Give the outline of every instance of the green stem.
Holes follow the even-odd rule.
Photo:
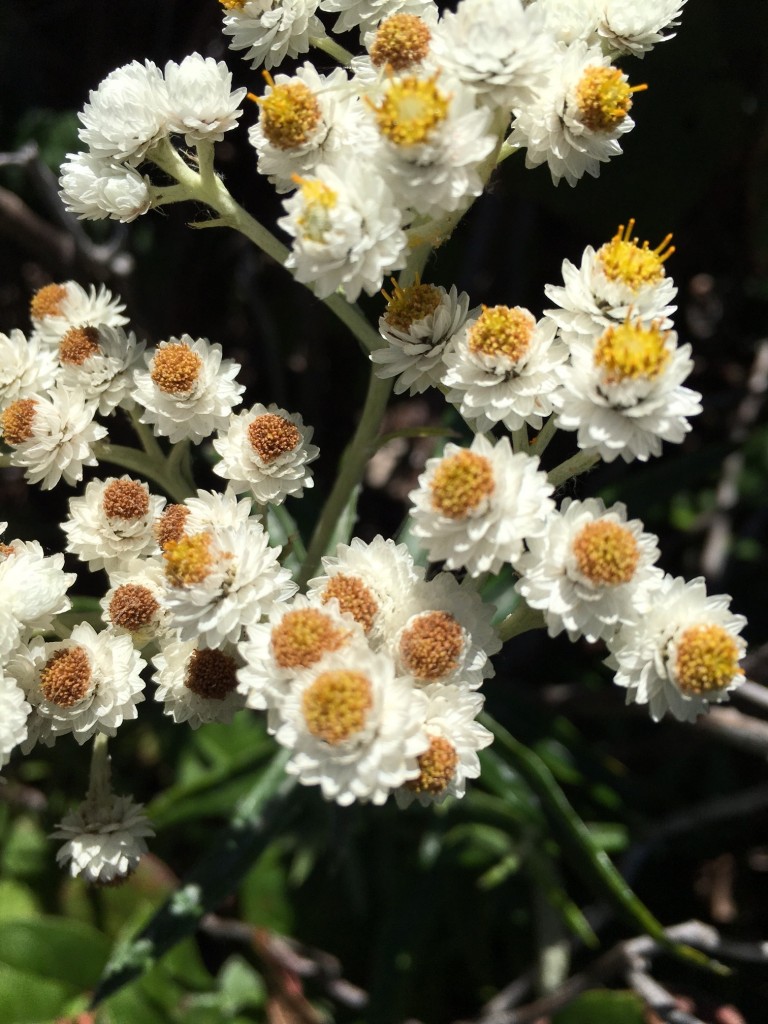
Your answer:
[[[337,478],[322,511],[311,540],[306,558],[297,581],[302,589],[316,571],[339,520],[353,490],[363,477],[366,465],[374,446],[374,440],[391,392],[393,381],[382,380],[371,373],[364,408],[355,433],[343,453]]]
[[[141,422],[137,408],[132,408],[128,413],[131,420],[132,426],[141,444],[144,451],[151,460],[155,462],[160,462],[165,457],[161,447],[154,435],[152,428],[148,425]]]
[[[151,459],[147,454],[136,449],[104,442],[99,442],[93,446],[94,454],[99,461],[105,461],[137,473],[152,480],[177,502],[183,502],[194,490],[179,472],[169,472],[167,459],[157,462]]]
[[[107,735],[100,733],[95,736],[93,741],[89,777],[89,785],[85,800],[95,806],[103,806],[107,801],[111,793],[111,771]]]
[[[558,487],[566,481],[591,469],[600,461],[600,455],[592,451],[579,451],[573,456],[559,465],[549,472],[548,477],[549,482]]]
[[[322,37],[310,37],[310,45],[321,50],[336,60],[342,65],[350,65],[354,55],[347,50],[328,36]]]
[[[524,425],[520,428],[512,431],[512,446],[515,453],[528,450],[528,433],[526,425]]]
[[[554,413],[546,421],[538,434],[530,445],[530,453],[539,456],[541,456],[556,433],[557,428]]]
[[[540,611],[530,608],[522,598],[517,606],[497,627],[498,634],[503,642],[530,630],[544,627],[544,620],[543,615]]]

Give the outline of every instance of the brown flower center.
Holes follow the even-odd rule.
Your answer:
[[[99,354],[101,350],[99,342],[100,334],[97,328],[91,326],[71,327],[64,335],[59,344],[59,360],[64,365],[80,366],[91,356]]]
[[[465,517],[481,505],[483,501],[493,493],[495,485],[492,463],[486,457],[465,449],[443,458],[435,470],[430,486],[432,505],[436,511],[450,519],[460,519]]]
[[[17,446],[30,439],[34,433],[33,429],[36,412],[36,400],[31,398],[17,400],[10,404],[0,415],[0,422],[3,438],[8,445]]]
[[[189,508],[182,504],[169,504],[164,510],[158,519],[154,528],[155,536],[160,546],[164,548],[168,542],[178,540],[184,535],[186,521],[190,513]]]
[[[417,323],[434,313],[441,301],[441,292],[435,285],[418,283],[402,288],[395,282],[393,294],[388,299],[387,307],[384,316],[385,322],[391,327],[404,333],[409,332],[413,324]]]
[[[439,736],[432,736],[430,740],[430,747],[417,758],[420,771],[418,778],[406,782],[406,787],[415,793],[419,794],[423,793],[434,797],[444,792],[454,777],[458,761],[458,756],[455,748],[446,738]]]
[[[109,603],[109,616],[113,625],[127,630],[134,633],[150,625],[155,619],[160,609],[160,605],[150,590],[142,585],[129,583],[120,585],[115,591]]]
[[[64,708],[72,707],[87,695],[91,682],[91,669],[89,657],[84,648],[79,645],[57,651],[49,658],[40,675],[40,686],[46,700]]]
[[[256,417],[247,428],[248,438],[252,448],[261,461],[268,465],[284,454],[292,451],[298,447],[301,441],[301,435],[297,427],[285,418],[271,413],[267,413]]]
[[[102,509],[108,519],[119,518],[125,520],[138,520],[146,516],[149,510],[149,495],[147,485],[131,480],[113,480],[108,483],[104,490],[102,500]]]
[[[61,304],[67,297],[67,289],[62,285],[54,283],[45,286],[34,293],[30,303],[30,315],[33,320],[42,320],[48,317],[61,316]]]
[[[203,363],[201,356],[184,342],[161,345],[156,352],[151,363],[151,379],[158,388],[165,393],[176,395],[188,395],[193,389],[198,379]]]
[[[283,669],[307,668],[314,664],[326,653],[339,649],[348,637],[348,632],[339,628],[329,616],[318,609],[307,608],[288,611],[271,631],[271,645],[275,660],[278,666]]]
[[[502,357],[512,362],[518,362],[528,351],[535,331],[536,321],[529,311],[520,307],[497,306],[484,308],[481,314],[468,330],[468,347],[471,354],[498,358]]]
[[[322,594],[322,602],[326,603],[335,598],[339,603],[341,611],[349,613],[367,634],[372,629],[376,615],[379,609],[378,603],[372,592],[359,577],[341,573],[331,577],[325,587]]]
[[[212,549],[212,538],[209,533],[204,532],[191,535],[184,535],[178,540],[170,540],[164,545],[165,574],[170,583],[175,586],[193,585],[201,582],[209,576],[213,568],[214,556]]]
[[[185,687],[200,697],[213,700],[223,700],[236,689],[237,683],[235,659],[219,650],[203,648],[195,650],[190,657],[184,682]]]
[[[676,663],[674,667],[677,686],[686,695],[704,695],[724,689],[738,676],[743,676],[743,670],[739,665],[739,649],[732,635],[720,625],[694,625],[685,630],[678,641]]]
[[[434,611],[421,614],[401,635],[399,647],[400,659],[406,671],[420,680],[433,681],[446,677],[457,669],[464,647],[464,636],[462,628],[453,615],[443,611]]]
[[[389,66],[395,71],[400,71],[424,60],[428,54],[431,37],[431,32],[425,21],[416,15],[401,12],[393,15],[381,22],[369,51],[372,63],[377,67]]]
[[[333,746],[343,742],[364,728],[369,710],[373,705],[372,687],[368,678],[362,673],[348,670],[322,672],[304,692],[302,699],[302,711],[309,733]]]

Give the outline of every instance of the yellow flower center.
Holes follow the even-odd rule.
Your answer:
[[[30,315],[33,320],[42,320],[48,317],[54,317],[61,316],[61,304],[67,297],[67,289],[62,285],[54,283],[43,287],[33,294],[30,304]]]
[[[91,356],[99,354],[101,350],[99,342],[100,336],[97,328],[90,326],[69,328],[60,341],[58,353],[61,364],[68,365],[80,366]]]
[[[394,329],[407,333],[411,328],[413,324],[419,322],[435,312],[441,301],[441,291],[435,286],[418,282],[403,289],[393,278],[393,292],[390,297],[386,292],[382,292],[387,300],[387,306],[384,316],[385,322]]]
[[[245,6],[248,0],[219,0],[220,4],[227,10],[242,10]]]
[[[372,629],[376,615],[379,610],[378,602],[372,592],[359,577],[345,574],[338,574],[330,578],[323,591],[321,599],[323,603],[336,599],[342,612],[349,613],[367,634]]]
[[[431,37],[431,31],[425,22],[416,15],[401,12],[393,15],[381,22],[369,50],[372,63],[377,67],[389,67],[398,72],[424,60],[428,54]]]
[[[176,395],[187,395],[192,391],[201,371],[203,363],[201,356],[195,352],[184,342],[164,345],[157,350],[151,362],[151,379],[158,388],[165,393]]]
[[[299,81],[274,85],[269,95],[258,100],[261,112],[260,123],[265,136],[272,145],[283,150],[293,149],[302,146],[307,142],[321,120],[320,106],[316,97],[305,83]]]
[[[287,612],[271,632],[271,647],[277,665],[283,669],[307,668],[316,663],[324,654],[339,649],[349,636],[348,632],[338,627],[328,615],[317,609],[307,608]]]
[[[308,731],[317,738],[331,745],[337,745],[349,739],[364,728],[368,713],[374,704],[370,680],[363,673],[349,670],[336,670],[323,673],[316,678],[305,691],[302,697],[302,712]]]
[[[454,778],[458,761],[458,756],[455,748],[446,738],[439,736],[432,736],[429,748],[417,758],[420,773],[417,778],[406,782],[406,787],[415,793],[419,794],[423,793],[434,797],[444,792]]]
[[[656,284],[665,277],[664,263],[675,251],[675,247],[671,245],[672,234],[667,234],[660,244],[654,249],[649,249],[649,241],[644,241],[640,246],[638,237],[630,238],[635,222],[631,218],[626,226],[620,225],[615,236],[598,250],[597,258],[605,275],[609,280],[621,282],[634,292],[647,285]]]
[[[485,501],[493,493],[495,485],[492,464],[488,458],[467,450],[463,450],[442,459],[437,467],[430,485],[432,507],[442,515],[452,519],[459,519],[468,515]]]
[[[674,669],[677,686],[686,695],[698,695],[718,691],[727,687],[735,677],[745,674],[738,664],[739,650],[734,638],[723,627],[716,625],[698,625],[686,629],[678,640],[676,661]]]
[[[323,243],[326,233],[331,227],[330,211],[335,207],[338,201],[338,195],[328,186],[318,179],[304,179],[296,175],[292,178],[300,187],[304,205],[303,212],[297,221],[305,236],[312,241]]]
[[[154,526],[154,533],[160,547],[164,548],[171,541],[177,541],[184,535],[186,522],[190,512],[189,508],[182,504],[169,504],[164,510]]]
[[[530,346],[536,324],[535,318],[525,309],[518,307],[495,306],[497,307],[484,307],[478,319],[470,326],[468,334],[468,345],[470,352],[474,355],[505,358],[513,362],[517,362],[524,357]]]
[[[130,480],[112,480],[104,489],[102,500],[102,508],[104,513],[109,519],[116,518],[127,520],[137,520],[146,516],[149,510],[149,494],[146,485]]]
[[[628,321],[615,327],[609,327],[597,341],[594,354],[594,363],[602,372],[604,382],[610,384],[639,379],[654,380],[662,374],[670,359],[671,354],[666,344],[668,333],[659,329],[655,324],[647,328],[639,322],[633,323]]]
[[[301,435],[297,427],[288,420],[275,414],[267,413],[257,417],[252,421],[247,430],[248,438],[252,448],[264,464],[270,464],[280,456],[292,451],[298,447],[301,441]]]
[[[36,412],[36,400],[32,398],[15,400],[0,415],[0,424],[4,441],[10,446],[17,446],[30,439],[34,433],[34,423]]]
[[[114,626],[125,629],[130,632],[136,632],[150,625],[155,619],[160,609],[160,605],[150,590],[141,584],[122,584],[116,589],[109,603],[109,618]]]
[[[624,74],[616,67],[589,66],[584,72],[576,87],[576,99],[580,121],[591,131],[607,133],[614,131],[626,117],[632,105],[632,93],[648,89],[646,84],[630,87]]]
[[[210,700],[223,700],[236,689],[237,683],[235,659],[219,650],[203,648],[194,650],[187,664],[184,686],[198,696]]]
[[[451,614],[443,611],[434,611],[420,614],[416,619],[401,635],[399,647],[400,658],[405,670],[419,680],[432,681],[447,677],[458,668],[460,658],[464,649],[464,634],[461,626]]]
[[[608,587],[629,583],[634,576],[640,557],[640,550],[633,534],[626,526],[605,520],[598,520],[587,524],[576,535],[572,543],[572,549],[579,573],[597,587]]]
[[[83,647],[77,646],[56,651],[47,662],[40,674],[40,687],[46,700],[64,708],[72,707],[87,695],[91,682],[91,669],[88,655]]]
[[[384,98],[379,106],[372,105],[379,131],[396,146],[407,147],[428,141],[435,128],[447,118],[451,97],[438,89],[434,76],[428,79],[422,79],[412,76],[394,79],[387,84]]]
[[[212,570],[214,562],[212,538],[209,533],[204,532],[191,535],[183,535],[180,539],[168,541],[164,546],[165,576],[173,586],[183,586],[199,583],[206,579]]]

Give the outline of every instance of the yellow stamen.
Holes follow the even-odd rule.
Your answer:
[[[365,726],[368,713],[373,705],[373,694],[370,681],[363,673],[350,670],[326,671],[318,676],[305,691],[302,697],[302,712],[308,731],[317,738],[331,745],[338,745],[361,731]]]
[[[434,611],[421,614],[401,635],[399,650],[400,659],[406,671],[419,680],[434,681],[447,677],[458,668],[465,644],[463,629],[452,614],[442,611]]]
[[[622,123],[632,106],[632,93],[647,90],[647,83],[630,87],[624,74],[616,67],[590,66],[584,71],[575,91],[580,121],[591,131],[605,133],[612,132]]]
[[[597,253],[597,258],[604,273],[609,280],[621,282],[635,292],[644,286],[658,283],[665,275],[663,264],[675,251],[675,247],[671,243],[672,235],[668,233],[656,248],[650,249],[648,240],[639,245],[639,239],[631,237],[635,222],[632,218],[626,226],[620,225],[612,240],[601,247]]]
[[[468,329],[468,346],[471,354],[496,358],[500,357],[515,363],[524,357],[529,350],[536,325],[535,319],[526,309],[518,307],[495,306],[497,307],[484,307],[480,315]]]
[[[672,356],[667,344],[668,332],[662,331],[654,324],[647,328],[640,322],[633,323],[628,321],[615,327],[609,327],[597,341],[594,354],[594,364],[602,371],[604,383],[615,384],[630,380],[654,380],[662,374]]]
[[[625,526],[606,520],[598,520],[587,524],[578,532],[572,543],[572,551],[575,557],[578,570],[588,581],[597,587],[611,587],[628,583],[634,576],[640,557],[640,551],[636,540],[630,529]]]
[[[690,695],[703,695],[725,689],[738,677],[743,676],[744,672],[739,666],[739,649],[732,635],[720,625],[697,625],[686,629],[678,640],[676,662],[674,668],[677,685],[683,693]]]
[[[452,96],[439,90],[436,84],[437,74],[427,79],[420,79],[414,76],[394,79],[387,84],[384,98],[378,106],[367,100],[373,112],[380,132],[392,143],[403,148],[427,142],[437,126],[447,119]]]
[[[285,669],[307,668],[314,664],[325,654],[339,649],[349,637],[349,633],[336,625],[330,616],[315,608],[293,610],[286,613],[271,632],[271,648],[278,667]]]
[[[430,486],[432,507],[442,515],[452,519],[464,518],[477,508],[493,493],[495,484],[492,464],[488,458],[468,450],[462,450],[441,460],[435,471]]]
[[[405,783],[406,787],[415,793],[419,794],[423,793],[431,796],[439,796],[448,787],[455,775],[458,762],[458,755],[455,748],[448,740],[441,736],[432,736],[430,740],[430,747],[417,758],[421,774],[416,778]]]

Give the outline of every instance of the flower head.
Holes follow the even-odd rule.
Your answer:
[[[117,883],[132,873],[147,848],[145,840],[155,834],[141,804],[136,803],[130,796],[118,796],[109,792],[97,798],[89,797],[74,810],[67,813],[52,833],[52,837],[66,841],[57,854],[57,864],[68,864],[71,877],[82,877],[91,884],[104,885]]]
[[[202,57],[198,52],[184,58],[180,65],[171,60],[166,64],[164,76],[166,85],[168,109],[168,131],[183,134],[186,142],[190,146],[205,142],[221,142],[226,132],[234,129],[241,114],[240,104],[246,93],[246,88],[232,89],[232,75],[224,62]]]

